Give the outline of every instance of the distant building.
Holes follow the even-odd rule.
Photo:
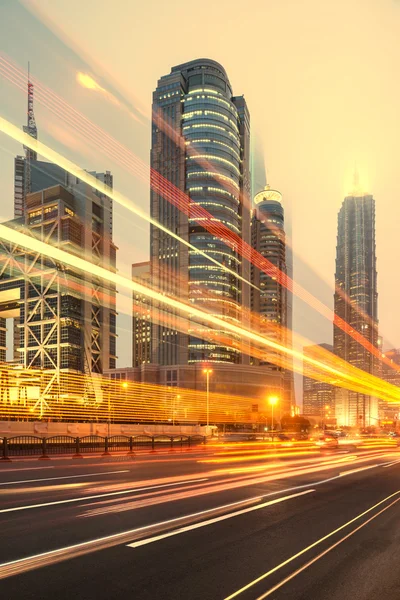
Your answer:
[[[134,291],[133,296],[133,367],[138,367],[143,364],[151,363],[151,307],[149,297]],[[132,265],[132,279],[142,284],[149,286],[150,280],[150,261],[138,263]]]
[[[324,417],[330,417],[334,415],[334,389],[332,385],[326,382],[317,380],[303,374],[303,414],[306,415]],[[330,344],[324,344],[312,345],[303,348],[304,357],[319,359],[319,353],[322,348],[333,353],[333,346]]]
[[[334,308],[336,316],[344,321],[356,332],[362,335],[374,348],[378,347],[377,279],[376,264],[375,219],[375,201],[372,196],[361,191],[356,177],[353,191],[344,200],[338,216],[338,225],[335,282]],[[348,390],[337,389],[335,404],[336,415],[339,425],[361,426],[376,425],[378,418],[378,402],[376,398]],[[334,353],[351,365],[372,374],[376,372],[377,360],[371,352],[339,327],[334,324]]]

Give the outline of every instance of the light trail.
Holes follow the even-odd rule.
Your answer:
[[[281,503],[294,498],[300,497],[315,491],[315,489],[310,489],[287,496],[285,496],[237,511],[194,524],[186,526],[170,532],[141,540],[128,544],[128,547],[135,548],[152,543],[190,531],[205,527],[229,519],[251,512],[269,507],[279,503]]]
[[[251,477],[242,477],[230,478],[214,482],[210,481],[204,485],[196,484],[179,491],[172,490],[171,493],[164,494],[157,492],[151,495],[144,494],[130,498],[124,498],[122,502],[114,503],[108,500],[100,502],[101,507],[87,510],[79,516],[83,518],[91,518],[113,513],[121,513],[151,507],[156,505],[185,500],[206,495],[225,492],[251,486],[257,486],[261,484],[332,470],[343,465],[343,460],[329,463],[317,463],[313,466],[300,466],[293,469],[286,467],[271,474],[255,474]],[[329,478],[308,484],[300,485],[284,490],[284,492],[307,488],[343,478],[339,474]],[[357,459],[354,464],[371,461],[371,457]],[[382,459],[388,454],[381,454]]]
[[[192,217],[200,218],[204,227],[211,233],[216,235],[255,265],[270,276],[277,278],[278,282],[310,305],[363,346],[372,354],[393,369],[400,370],[400,366],[390,362],[382,353],[365,338],[320,301],[278,269],[275,265],[242,241],[238,236],[221,223],[217,224],[210,214],[202,207],[191,201],[188,196],[151,168],[151,184],[155,191],[176,205],[181,210],[189,215],[189,202]],[[86,135],[96,133],[98,137],[94,145],[103,147],[105,138],[119,154],[118,158],[120,162],[126,163],[128,155],[145,172],[147,177],[147,167],[125,147],[60,98],[51,90],[42,85],[35,78],[35,84],[42,95],[41,101],[45,104],[51,97],[53,104],[49,108],[65,121],[67,113],[72,113],[74,119],[79,121],[78,131],[82,131],[83,124]],[[25,73],[0,56],[0,62],[5,77],[21,89],[25,89]],[[163,124],[167,131],[167,135],[173,135],[173,140],[178,136],[177,143],[185,144],[184,138],[173,132],[168,124]],[[206,259],[218,264],[219,268],[228,271],[226,267],[205,253]],[[235,277],[244,281],[254,287],[252,283],[246,280],[234,272],[229,270]],[[158,119],[162,128],[164,119]],[[62,111],[57,107],[57,103],[62,107]],[[196,252],[203,255],[202,251],[196,250]],[[181,243],[188,243],[180,238]]]
[[[143,488],[133,488],[126,490],[117,491],[100,494],[67,499],[22,506],[12,507],[4,509],[0,509],[0,514],[15,512],[53,506],[87,501],[88,500],[97,499],[108,496],[117,496],[129,493],[168,487],[196,482],[204,481],[206,479],[189,480],[182,482],[171,483],[160,485],[150,486]]]
[[[112,198],[119,204],[154,226],[166,233],[209,261],[213,263],[226,272],[232,275],[237,279],[241,280],[251,287],[258,288],[248,280],[244,278],[234,270],[230,269],[206,253],[194,246],[171,230],[165,227],[158,221],[152,218],[138,207],[130,200],[118,192],[113,192],[117,196]],[[42,149],[40,154],[52,162],[60,166],[72,174],[76,175],[67,164],[72,165],[78,172],[82,172],[77,166],[46,146],[41,143]],[[89,124],[92,128],[96,127],[93,123],[62,100],[63,105],[80,117],[82,117],[82,123],[74,125],[76,129],[87,136],[91,137],[91,131],[87,129]],[[56,109],[49,104],[48,98],[52,96],[58,97],[48,88],[45,89],[51,93],[49,97],[45,92],[44,97],[40,98],[41,102],[59,117],[65,120],[66,116],[65,113],[60,113],[60,109]],[[99,128],[102,133],[103,139],[97,139],[94,143],[96,147],[99,145],[103,148],[105,139],[109,139],[118,146],[124,147],[117,142],[104,131]],[[139,164],[142,170],[141,177],[142,181],[148,181],[148,167],[135,156],[135,163]],[[119,156],[118,160],[128,168],[128,170],[132,170],[132,165],[127,161],[126,156],[132,154],[126,147],[124,150],[124,156]],[[165,192],[165,187],[173,185],[167,180],[161,180],[157,179],[159,189]],[[16,84],[12,77],[7,77],[3,71],[3,75],[12,83]],[[212,219],[211,215],[202,209],[207,218],[207,220]],[[0,68],[2,63],[4,68],[4,58],[0,57]],[[22,90],[24,89],[23,84],[19,83],[17,87]],[[53,158],[50,158],[48,152],[53,153]],[[110,194],[103,190],[103,193],[111,197]],[[189,209],[187,204],[186,211],[187,215]],[[58,160],[62,160],[61,164]]]
[[[275,491],[263,495],[228,504],[179,517],[114,534],[75,544],[54,550],[40,553],[25,558],[13,560],[0,564],[0,579],[3,579],[57,563],[125,543],[132,542],[132,540],[139,539],[145,534],[155,535],[164,531],[168,531],[171,527],[189,522],[210,514],[253,502],[281,493],[289,493],[296,490],[314,487],[340,478],[337,476],[320,481]],[[240,589],[235,595],[241,591]]]
[[[0,237],[7,241],[42,254],[96,276],[104,280],[137,292],[173,309],[178,310],[192,318],[197,318],[201,322],[208,322],[223,330],[232,332],[240,337],[302,360],[340,379],[337,385],[351,390],[351,385],[360,386],[364,389],[369,389],[372,394],[388,400],[398,402],[400,395],[400,390],[396,387],[354,368],[350,369],[352,373],[359,371],[358,377],[338,370],[290,348],[284,346],[214,315],[207,314],[190,304],[186,304],[168,296],[162,294],[134,281],[71,254],[4,225],[0,225]],[[14,126],[7,121],[0,117],[0,130],[7,132],[15,133],[21,143],[27,140],[32,140],[35,144],[37,152],[41,153],[41,144],[28,135],[21,132]],[[76,170],[76,176],[103,193],[104,185],[88,173]]]
[[[115,474],[128,473],[130,470],[122,470],[118,471],[112,471],[93,473],[87,473],[78,475],[62,476],[55,477],[49,478],[44,478],[24,480],[3,482],[0,482],[0,486],[9,486],[23,484],[28,483],[49,481],[60,480],[81,478],[88,477],[93,477],[103,475],[110,475]]]
[[[241,588],[225,598],[224,600],[232,600],[241,594],[292,562],[307,552],[341,531],[389,500],[400,494],[400,490],[388,496],[368,509],[329,533],[322,537],[292,556]],[[358,529],[362,527],[378,516],[384,511],[400,500],[398,497],[395,501],[386,507],[364,523],[350,534],[355,533]],[[267,594],[260,597],[258,599],[267,597],[269,594],[279,588],[275,587],[268,591]],[[277,586],[281,587],[282,583]],[[347,539],[347,535],[343,540]]]

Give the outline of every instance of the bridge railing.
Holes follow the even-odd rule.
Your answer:
[[[33,436],[29,435],[24,436],[0,437],[0,460],[10,460],[14,457],[24,456],[37,457],[41,459],[47,459],[54,455],[69,455],[74,458],[80,457],[84,454],[92,454],[99,453],[105,456],[109,455],[113,452],[126,452],[132,455],[138,450],[148,450],[155,453],[160,450],[187,449],[206,444],[206,437],[199,435],[171,435],[162,434],[153,436],[149,435],[126,436],[118,435],[104,437],[95,435],[79,437],[64,435],[48,437]]]

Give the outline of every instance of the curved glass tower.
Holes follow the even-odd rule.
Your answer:
[[[254,245],[261,255],[267,259],[282,272],[286,274],[286,255],[284,221],[284,210],[282,204],[282,196],[279,191],[273,190],[268,186],[254,197],[255,213],[252,225],[253,229],[252,234],[255,239]],[[279,284],[276,279],[271,277],[259,269],[254,282],[259,289],[259,306],[253,308],[261,315],[261,333],[267,334],[269,338],[273,337],[281,342],[284,341],[283,331],[280,335],[277,328],[275,333],[273,333],[274,328],[269,327],[269,324],[281,325],[286,328],[287,320],[287,289]]]
[[[200,59],[172,68],[171,74],[161,79],[154,97],[165,113],[164,106],[179,98],[179,105],[174,101],[175,109],[168,123],[171,127],[166,131],[165,122],[160,122],[158,111],[157,135],[163,127],[164,140],[159,153],[155,153],[159,136],[153,134],[152,163],[168,179],[186,193],[190,200],[187,223],[181,214],[176,215],[176,225],[181,236],[202,253],[179,246],[177,250],[177,264],[168,264],[176,273],[180,286],[171,291],[185,298],[197,308],[239,325],[242,321],[242,305],[249,305],[249,288],[239,277],[249,278],[249,267],[235,250],[223,242],[217,231],[209,232],[209,223],[217,227],[223,225],[249,244],[250,240],[249,114],[243,97],[233,97],[230,83],[224,68],[213,60]],[[186,339],[177,333],[181,346],[187,345],[187,356],[179,360],[165,361],[166,353],[159,352],[155,360],[161,364],[214,362],[221,363],[239,363],[242,359],[239,347],[239,338],[224,330],[205,335],[205,326],[190,320]],[[167,336],[171,342],[171,334],[158,328],[153,343],[160,351]],[[155,214],[166,225],[171,225],[165,217],[170,209],[158,194],[158,204],[164,203],[164,210]],[[207,211],[208,216],[200,217],[195,213],[198,206]],[[186,265],[181,262],[183,254],[187,252]],[[183,356],[182,348],[174,354]],[[179,177],[170,177],[176,170]],[[158,260],[165,254],[158,251]],[[173,86],[163,92],[162,87]],[[152,252],[157,251],[152,242]]]

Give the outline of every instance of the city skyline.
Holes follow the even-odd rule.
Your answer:
[[[351,172],[356,158],[361,171],[367,169],[370,175],[370,184],[378,203],[377,242],[380,249],[378,270],[385,284],[381,290],[380,303],[383,314],[381,318],[381,327],[385,342],[394,347],[400,345],[396,325],[391,326],[388,315],[395,305],[398,291],[388,273],[394,268],[394,258],[387,241],[395,234],[392,223],[388,225],[391,230],[384,236],[380,223],[381,215],[388,209],[385,205],[396,192],[387,190],[384,183],[387,177],[389,162],[379,165],[380,176],[378,181],[373,171],[379,167],[372,167],[370,160],[360,148],[359,141],[365,138],[366,133],[358,128],[361,117],[355,117],[355,107],[350,103],[347,107],[346,128],[352,134],[347,135],[340,161],[335,163],[338,168],[331,172],[333,164],[328,158],[324,164],[319,163],[325,180],[324,186],[314,170],[300,168],[301,162],[293,169],[293,153],[299,146],[299,134],[298,125],[293,128],[290,139],[283,128],[279,137],[274,130],[273,115],[280,116],[277,122],[281,124],[283,115],[287,116],[291,122],[290,114],[287,110],[287,84],[282,83],[281,74],[277,73],[274,61],[270,63],[271,71],[267,80],[273,83],[273,92],[263,96],[265,101],[268,97],[268,110],[264,115],[270,120],[268,129],[263,125],[259,105],[255,99],[255,89],[242,67],[239,71],[240,60],[235,66],[229,56],[225,57],[221,46],[216,46],[212,52],[211,43],[207,42],[205,54],[222,62],[229,72],[235,88],[244,92],[251,109],[253,128],[262,139],[270,178],[284,194],[286,212],[289,218],[297,223],[293,231],[294,239],[294,267],[295,279],[303,283],[328,305],[333,306],[333,287],[335,223],[343,192],[342,180]],[[172,49],[171,58],[159,57],[151,57],[149,68],[147,72],[138,71],[138,82],[145,81],[146,85],[138,85],[132,95],[128,90],[128,96],[138,99],[138,105],[148,117],[148,100],[156,78],[160,72],[167,72],[171,66],[197,54],[186,47],[184,52]],[[294,328],[313,342],[331,341],[331,328],[327,320],[323,319],[301,301],[294,300]],[[104,98],[90,90],[75,88],[76,97],[83,107],[95,116],[97,112],[96,104],[109,106],[111,112],[122,112]],[[118,208],[116,216],[116,240],[122,249],[119,267],[128,272],[130,266],[124,264],[124,259],[127,255],[128,230],[124,213]],[[131,343],[128,334],[130,319],[121,316],[120,340],[125,351],[120,354],[119,365],[130,364],[130,350],[125,349]],[[57,90],[60,80],[54,71],[44,73],[35,58],[39,56],[37,50],[31,53],[31,71],[39,77],[46,76],[48,84],[53,77]],[[139,137],[129,135],[129,142],[126,133],[121,131],[122,140],[136,146],[136,140],[148,148],[149,125],[138,126]],[[132,184],[103,158],[100,164],[102,168],[110,168],[115,174],[116,187],[126,189]],[[50,139],[49,135],[55,135],[57,145],[61,142],[51,118],[50,123],[43,127],[43,139]],[[20,114],[13,113],[15,123],[21,122],[21,110],[25,111],[26,99],[18,96],[14,104]],[[68,56],[68,63],[77,64],[77,57],[61,43],[57,51],[59,56]],[[149,255],[145,252],[146,242],[140,242],[137,247],[137,254],[131,262],[147,260]],[[314,216],[312,221],[306,222],[301,215],[301,206],[311,206]],[[364,70],[352,72],[355,90],[363,84]],[[146,224],[136,223],[139,239],[146,240]],[[387,20],[398,14],[398,7],[388,6],[384,15]],[[103,63],[104,69],[99,71],[101,84],[107,87],[107,64]],[[144,185],[139,184],[138,197],[145,207],[146,190]],[[127,80],[121,81],[118,65],[114,75],[121,85],[121,91],[127,86]],[[281,61],[282,76],[292,71],[287,61]],[[305,92],[303,87],[299,99],[298,110],[305,112],[303,101]],[[77,31],[76,37],[71,43],[74,48],[83,47]],[[89,161],[81,159],[81,163],[100,168],[92,156]],[[74,79],[76,73],[68,67],[66,81]],[[83,62],[75,70],[86,72],[89,66]],[[338,19],[342,8],[340,4],[334,11],[333,18]],[[370,24],[371,14],[367,11],[362,15],[365,22]],[[27,12],[21,21],[27,24],[33,17]],[[47,13],[50,18],[56,14],[52,10],[63,11],[59,6],[56,10],[50,7]],[[66,20],[59,19],[58,24],[63,28],[68,21],[68,15],[64,15]],[[136,131],[135,121],[130,117],[129,130]],[[313,138],[313,146],[317,145],[321,135],[317,132]],[[315,158],[315,153],[310,152],[307,157],[311,166]],[[373,98],[363,110],[374,110]],[[38,108],[37,121],[43,122],[42,109]],[[79,150],[79,138],[73,142],[74,153]],[[320,276],[314,275],[306,264],[312,264]],[[286,145],[286,161],[281,161],[283,146]],[[69,143],[66,129],[62,131],[64,142]],[[21,52],[10,53],[21,61]],[[295,13],[287,17],[290,27]],[[332,127],[336,124],[336,115],[332,113]],[[317,11],[315,17],[316,22],[323,17]],[[337,148],[338,140],[336,136],[331,142]],[[273,11],[272,18],[279,19],[279,14]],[[324,223],[323,229],[317,226],[318,221]],[[13,10],[25,11],[20,5]],[[121,123],[121,114],[118,114],[117,123]],[[104,56],[100,50],[99,55],[103,62]],[[299,45],[304,54],[305,50],[304,45]],[[125,113],[124,122],[130,116]],[[26,67],[26,62],[21,62],[21,66]],[[377,135],[376,131],[372,130],[371,135]],[[283,55],[279,50],[279,61]],[[321,82],[326,84],[325,75]],[[391,286],[384,292],[390,281]],[[353,126],[348,126],[353,118]],[[41,14],[39,6],[37,17]],[[318,254],[318,261],[313,260]],[[88,70],[95,76],[95,72]],[[101,74],[105,79],[101,81]],[[297,33],[294,39],[298,39]]]

